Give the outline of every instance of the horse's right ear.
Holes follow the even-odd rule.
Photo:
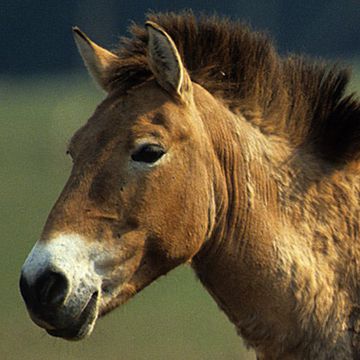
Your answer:
[[[118,57],[111,52],[103,48],[91,41],[79,28],[75,27],[73,29],[73,33],[76,44],[80,54],[89,72],[102,89],[108,92],[109,90],[109,76],[112,65],[118,61]]]

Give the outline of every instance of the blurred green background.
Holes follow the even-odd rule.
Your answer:
[[[100,13],[94,1],[66,1],[52,9],[50,20],[45,20],[50,5],[55,6],[55,1],[41,2],[36,5],[28,1],[1,2],[0,20],[8,11],[17,31],[5,27],[1,33],[10,47],[4,47],[6,55],[0,58],[0,230],[1,237],[0,246],[0,360],[41,359],[69,360],[96,359],[119,360],[190,359],[255,359],[253,353],[246,351],[234,328],[202,287],[188,267],[183,266],[157,281],[138,295],[130,302],[99,321],[92,336],[83,342],[74,343],[52,338],[30,321],[18,291],[19,269],[38,236],[49,211],[63,187],[71,167],[71,162],[65,154],[67,142],[71,135],[90,115],[103,96],[80,66],[69,31],[70,25],[79,24],[86,30],[93,29],[96,41],[103,43],[124,31],[106,19],[115,17],[112,10],[118,3],[106,0]],[[280,20],[279,11],[288,12],[286,21],[289,25],[293,19],[293,33],[303,24],[304,34],[316,33],[316,17],[326,24],[325,28],[337,27],[336,14],[335,2],[328,2],[331,6],[316,7],[317,14],[307,7],[295,6],[287,8],[281,0],[270,2],[255,1],[258,7],[234,1],[223,4],[223,13],[241,16],[241,4],[247,12],[245,17],[256,25],[263,25],[277,36],[284,25]],[[354,77],[350,87],[354,91],[360,91],[360,46],[355,40],[343,51],[344,44],[339,45],[339,31],[330,31],[325,44],[333,42],[334,54],[329,53],[331,46],[316,53],[316,42],[307,34],[308,47],[295,42],[291,47],[290,34],[280,36],[280,47],[284,52],[300,48],[305,51],[326,56],[331,59],[339,58],[354,67]],[[131,3],[132,12],[119,13],[118,24],[128,24],[131,18],[141,17],[147,9],[172,9],[171,3],[137,1],[138,9]],[[210,2],[198,1],[195,9],[211,12],[216,8]],[[344,1],[346,13],[357,14],[358,2]],[[346,44],[353,37],[349,23],[342,35]],[[57,50],[68,55],[61,63]],[[75,6],[80,16],[68,15]],[[179,9],[185,1],[178,1],[174,9]],[[276,20],[266,20],[271,14],[277,15]],[[301,9],[308,17],[299,19]],[[66,31],[65,37],[55,35]],[[41,58],[33,61],[32,54]],[[349,10],[352,3],[353,11]]]

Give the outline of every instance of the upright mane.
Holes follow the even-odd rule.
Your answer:
[[[345,95],[350,73],[345,69],[341,69],[298,56],[280,57],[266,34],[252,31],[248,26],[225,18],[203,16],[198,19],[190,12],[185,12],[179,15],[172,13],[149,14],[148,19],[162,26],[174,41],[192,80],[226,103],[230,110],[237,114],[241,113],[264,133],[277,135],[287,139],[293,147],[306,145],[320,158],[340,165],[360,157],[360,102],[353,94]],[[111,71],[111,86],[126,90],[148,80],[152,77],[147,61],[146,53],[148,37],[144,27],[134,24],[131,28],[131,37],[122,38],[119,47],[114,51],[121,59]]]

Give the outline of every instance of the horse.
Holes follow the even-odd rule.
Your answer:
[[[280,56],[269,37],[238,22],[219,17],[197,17],[190,12],[150,14],[144,26],[133,24],[130,36],[122,39],[118,48],[110,51],[98,45],[77,28],[73,29],[76,45],[90,74],[107,95],[91,117],[72,137],[67,152],[73,160],[73,168],[64,189],[50,212],[40,237],[28,256],[21,270],[20,290],[32,320],[51,335],[76,341],[90,335],[97,319],[124,303],[155,280],[181,264],[189,263],[200,281],[225,313],[247,345],[255,350],[258,359],[360,359],[360,244],[359,240],[360,198],[360,103],[356,95],[346,93],[349,76],[348,69],[295,55]]]

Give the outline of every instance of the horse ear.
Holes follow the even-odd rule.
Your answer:
[[[148,60],[150,68],[160,86],[169,92],[181,98],[180,99],[185,101],[191,97],[192,91],[192,86],[190,78],[182,62],[180,55],[174,42],[164,29],[154,22],[148,21],[145,23],[149,35],[148,48]]]
[[[118,57],[111,52],[103,48],[96,44],[92,41],[78,28],[74,26],[73,31],[74,39],[80,54],[89,72],[102,89],[108,92],[109,90],[109,71],[114,63],[118,62]]]

